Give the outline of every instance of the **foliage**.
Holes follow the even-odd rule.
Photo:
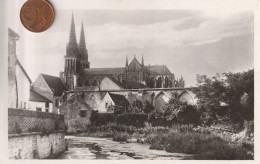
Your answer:
[[[148,101],[146,101],[145,104],[144,110],[143,108],[144,113],[148,114],[155,110],[154,106]]]
[[[145,123],[148,119],[148,115],[144,114],[123,114],[119,115],[116,115],[116,122],[117,124],[121,124],[131,126],[140,127],[144,127]]]
[[[214,123],[221,122],[243,123],[243,120],[252,120],[254,116],[254,70],[248,70],[250,71],[239,73],[228,73],[218,74],[210,78],[205,75],[197,75],[198,88],[195,91],[197,96],[199,100],[198,105],[198,110],[200,114],[200,122],[206,125],[210,125]],[[240,102],[243,96],[244,98],[246,94],[247,97],[244,104]]]
[[[104,125],[110,122],[115,122],[115,115],[111,113],[99,113],[96,111],[92,111],[90,118],[91,124],[97,126]]]
[[[113,141],[126,142],[128,138],[129,140],[130,137],[128,133],[116,133],[116,135],[114,135],[113,140]]]
[[[149,115],[149,122],[152,123],[153,126],[172,126],[172,125],[177,123],[182,124],[197,124],[199,119],[199,115],[195,106],[180,102],[177,94],[173,94],[173,97],[172,97],[167,105],[167,108],[164,110],[156,110],[152,111]]]
[[[106,124],[110,123],[114,123],[131,126],[140,127],[144,127],[145,123],[145,121],[146,123],[148,118],[147,114],[136,114],[132,113],[122,114],[104,113],[97,113],[97,111],[92,111],[90,118],[91,124],[97,126],[105,125]]]
[[[203,134],[202,133],[190,132],[180,133],[173,132],[168,134],[158,135],[153,139],[151,144],[150,149],[160,149],[160,150],[164,149],[168,152],[179,153],[196,154],[194,156],[195,159],[215,159],[219,160],[220,159],[224,160],[241,159],[253,159],[253,155],[247,152],[251,151],[245,146],[237,144],[230,145],[230,144],[220,138],[213,135]]]

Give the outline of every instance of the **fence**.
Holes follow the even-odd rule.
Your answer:
[[[25,110],[8,108],[8,133],[11,134],[17,134],[35,132],[47,132],[49,133],[57,131],[65,131],[64,116],[58,114],[41,112]]]

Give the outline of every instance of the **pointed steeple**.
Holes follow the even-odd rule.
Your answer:
[[[69,42],[72,43],[77,43],[76,39],[75,26],[73,12],[72,14],[72,18],[71,22],[70,35]]]
[[[142,53],[142,66],[144,66],[144,62],[143,55]]]
[[[86,50],[86,46],[85,39],[84,31],[83,20],[81,26],[81,31],[79,45],[80,48],[85,48]]]
[[[126,68],[128,65],[128,56],[126,56]]]

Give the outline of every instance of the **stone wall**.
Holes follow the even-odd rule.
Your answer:
[[[65,131],[64,116],[56,114],[17,109],[12,109],[8,108],[8,131],[9,159],[33,159],[38,158],[40,159],[45,158],[49,158],[57,155],[65,150],[65,140],[64,135]]]
[[[9,135],[8,143],[9,155],[9,159],[35,159],[52,158],[65,151],[65,143],[64,134],[63,132],[59,132],[57,133],[52,133],[47,135],[43,135],[40,133],[35,133],[14,135]]]
[[[87,130],[87,125],[91,124],[90,123],[90,119],[91,111],[93,110],[81,97],[81,95],[74,95],[60,107],[60,112],[63,116],[64,115],[65,122],[67,129],[66,128],[67,133],[74,133]]]
[[[9,108],[8,111],[8,130],[9,134],[16,134],[32,132],[43,132],[41,131],[48,132],[59,131],[63,131],[65,130],[64,117],[65,116],[57,114],[51,113],[40,112],[25,110],[17,109],[13,109]]]

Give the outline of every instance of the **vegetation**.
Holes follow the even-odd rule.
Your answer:
[[[218,160],[220,159],[224,160],[241,159],[253,159],[252,152],[253,151],[252,147],[247,144],[231,144],[217,136],[211,135],[201,134],[203,133],[189,132],[179,133],[173,132],[173,133],[161,135],[157,135],[152,141],[150,148],[153,149],[165,150],[168,152],[180,153],[195,154],[194,157],[196,159],[214,159]]]
[[[99,126],[105,125],[109,123],[116,123],[121,125],[125,125],[139,127],[144,127],[145,123],[146,121],[147,123],[148,115],[146,114],[138,114],[132,113],[123,114],[105,113],[98,113],[95,111],[94,110],[91,114],[90,119],[92,125]]]
[[[114,135],[113,140],[113,141],[126,142],[128,138],[129,140],[130,137],[128,133],[118,133]]]
[[[210,78],[205,75],[198,75],[197,77],[198,87],[195,91],[197,96],[199,100],[198,105],[198,111],[200,115],[200,123],[206,125],[210,125],[214,123],[222,123],[220,122],[229,123],[238,123],[243,124],[245,120],[249,121],[254,119],[254,70],[248,70],[250,71],[239,73],[228,73],[218,74]]]
[[[198,104],[195,106],[180,102],[177,94],[173,94],[171,99],[164,109],[160,110],[155,109],[148,101],[144,104],[139,99],[133,102],[134,113],[122,114],[100,114],[93,112],[91,116],[91,125],[87,128],[88,132],[80,135],[84,136],[105,137],[113,138],[114,141],[126,142],[129,138],[135,138],[140,143],[149,143],[151,149],[155,149],[164,150],[168,152],[193,154],[193,159],[214,159],[218,160],[247,159],[254,159],[254,147],[252,142],[236,142],[222,136],[216,136],[217,134],[212,132],[212,126],[221,125],[216,133],[227,131],[231,134],[236,134],[247,126],[246,135],[254,133],[254,126],[253,122],[254,118],[254,70],[240,73],[228,73],[218,74],[212,77],[208,77],[205,75],[197,75],[198,88],[194,89],[198,99]],[[249,121],[248,125],[243,123]]]

